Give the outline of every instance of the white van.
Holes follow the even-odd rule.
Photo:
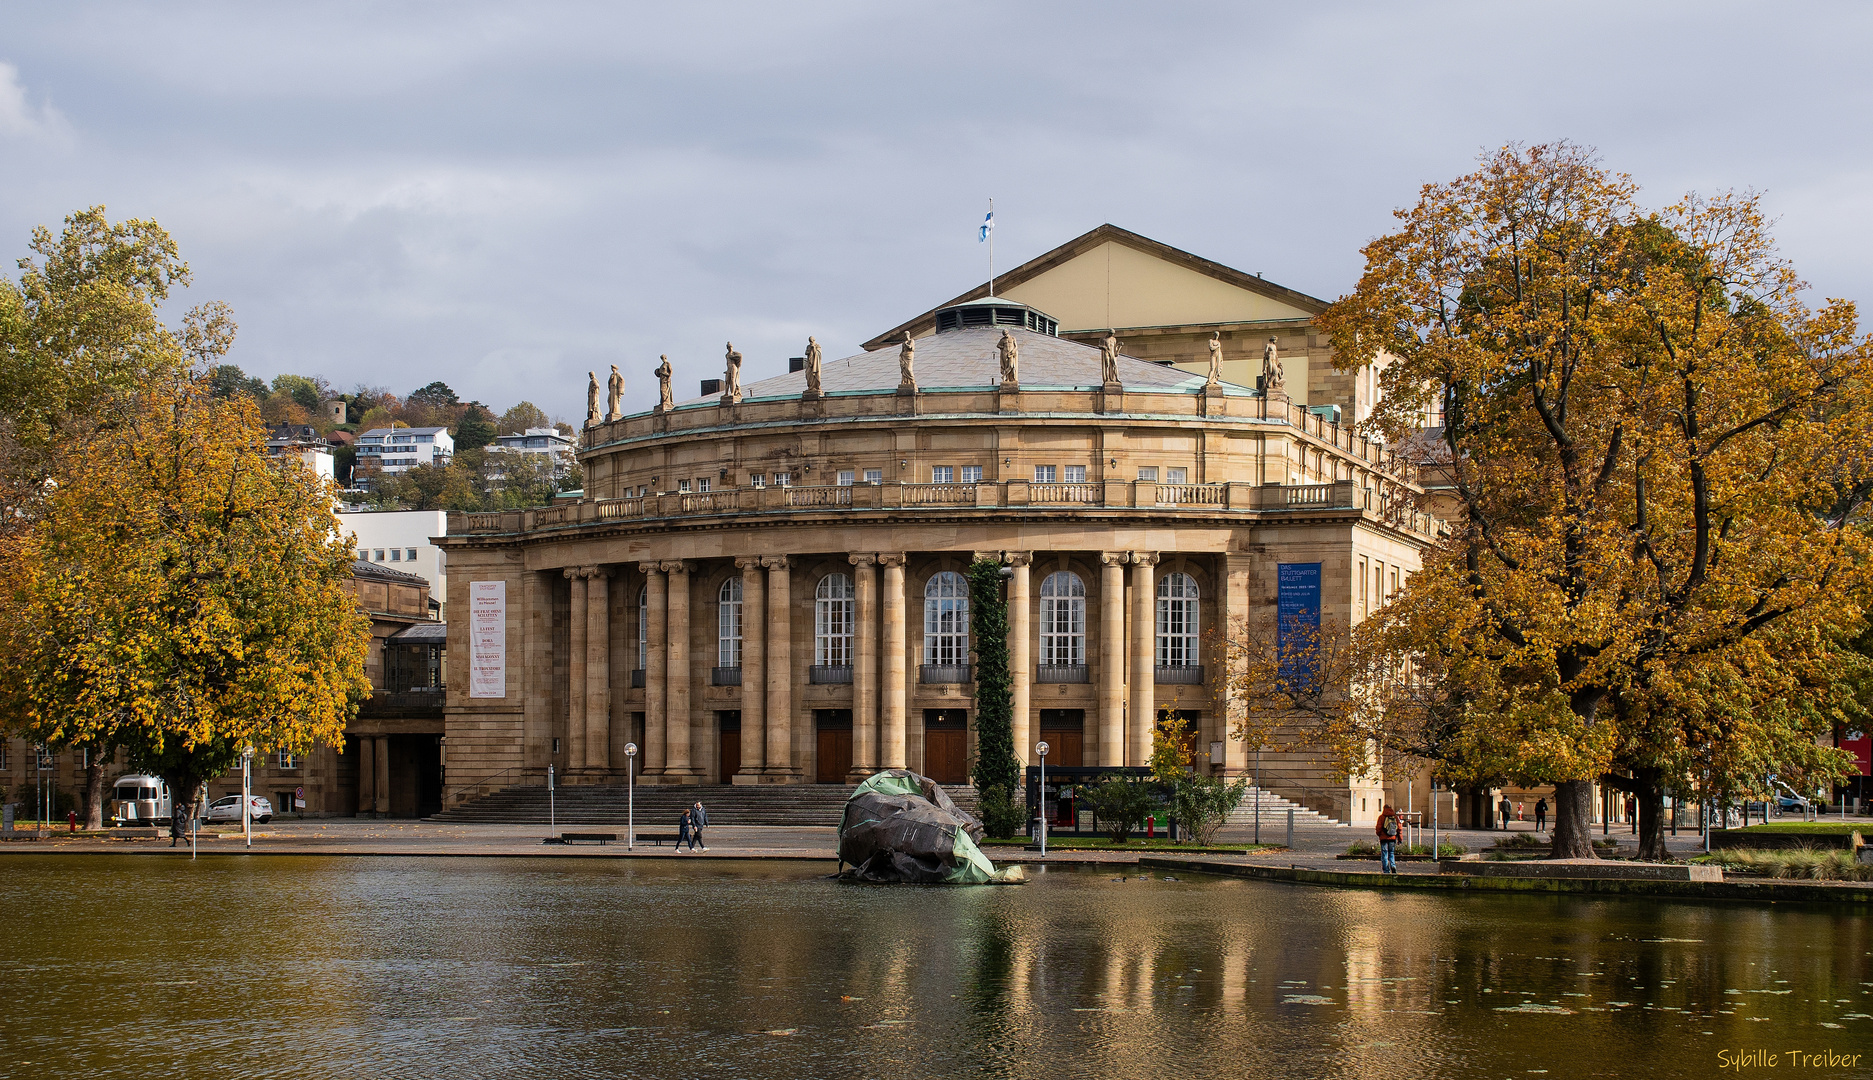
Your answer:
[[[115,782],[110,805],[110,815],[115,825],[151,825],[167,822],[171,815],[171,798],[166,784],[161,778],[142,774],[133,774],[119,777]]]

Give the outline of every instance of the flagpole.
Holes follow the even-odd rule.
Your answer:
[[[993,199],[989,198],[989,219],[991,226],[988,233],[989,263],[990,274],[988,296],[993,299],[994,279],[993,246]]]

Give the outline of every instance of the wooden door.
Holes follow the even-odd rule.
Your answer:
[[[1083,731],[1078,729],[1046,729],[1041,732],[1042,739],[1049,743],[1049,752],[1046,763],[1051,767],[1079,767],[1083,765],[1084,752],[1083,748],[1084,738]]]
[[[848,728],[839,729],[821,728],[817,733],[816,782],[843,784],[852,766],[852,730]]]
[[[962,784],[968,782],[967,757],[967,732],[958,730],[927,730],[925,754],[926,771],[930,778],[940,784]]]
[[[730,783],[732,777],[740,771],[741,757],[741,734],[738,728],[734,731],[723,729],[719,735],[719,762],[720,770],[719,783]]]

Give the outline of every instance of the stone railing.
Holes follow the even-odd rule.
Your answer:
[[[451,513],[448,528],[449,535],[514,533],[535,529],[697,516],[813,510],[850,511],[914,509],[948,513],[967,508],[986,510],[1053,505],[1144,509],[1181,514],[1347,510],[1373,514],[1388,525],[1430,537],[1438,524],[1418,507],[1412,490],[1394,485],[1368,488],[1353,480],[1292,485],[1225,482],[1198,484],[1116,480],[1093,483],[1041,483],[1016,478],[1009,481],[947,484],[864,484],[853,486],[780,486],[730,488],[706,492],[668,493],[562,504],[526,511]]]

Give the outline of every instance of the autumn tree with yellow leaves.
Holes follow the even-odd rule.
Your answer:
[[[1369,243],[1360,284],[1319,317],[1344,365],[1390,356],[1371,427],[1393,445],[1418,434],[1424,415],[1440,415],[1451,484],[1463,512],[1400,597],[1361,626],[1367,687],[1398,685],[1371,673],[1434,669],[1445,702],[1461,702],[1458,724],[1442,734],[1474,767],[1556,787],[1555,857],[1590,857],[1591,783],[1603,777],[1640,795],[1642,852],[1663,855],[1662,790],[1708,789],[1713,777],[1787,765],[1821,775],[1840,770],[1840,755],[1812,745],[1847,703],[1835,675],[1857,662],[1847,644],[1862,628],[1868,593],[1865,519],[1873,474],[1872,352],[1847,301],[1806,306],[1795,270],[1778,257],[1754,195],[1691,196],[1657,211],[1641,207],[1633,181],[1603,169],[1589,150],[1566,144],[1501,149],[1457,181],[1426,186],[1395,232]]]
[[[4,467],[13,494],[0,535],[0,723],[13,733],[56,745],[128,749],[133,762],[164,775],[179,802],[231,764],[243,746],[301,752],[336,739],[370,686],[362,673],[369,625],[342,588],[350,573],[350,545],[338,534],[330,486],[294,462],[274,462],[265,453],[266,432],[252,401],[217,399],[197,373],[228,350],[234,324],[217,304],[195,309],[172,331],[157,316],[157,304],[188,275],[166,234],[151,222],[109,223],[96,208],[69,218],[60,237],[38,229],[21,280],[0,287],[0,435],[23,452]]]

